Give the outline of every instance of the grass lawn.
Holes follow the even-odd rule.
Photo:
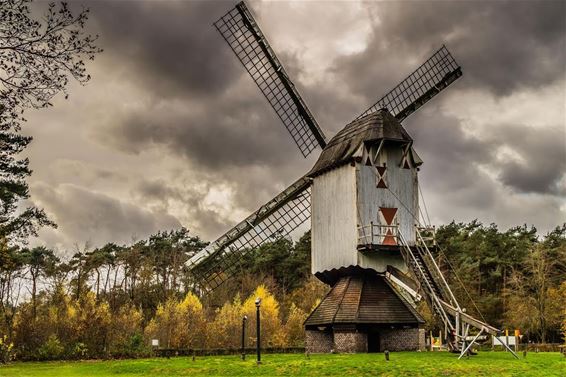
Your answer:
[[[195,361],[188,357],[140,359],[136,360],[94,361],[64,362],[19,362],[0,367],[0,376],[5,377],[51,376],[55,377],[76,376],[251,376],[365,376],[369,375],[392,376],[551,376],[566,377],[566,359],[558,353],[529,353],[525,359],[516,360],[506,353],[500,352],[483,352],[468,359],[457,360],[456,355],[445,352],[432,353],[400,352],[391,354],[390,362],[385,362],[383,354],[350,354],[312,355],[308,358],[302,354],[275,354],[262,356],[262,365],[257,366],[253,354],[244,362],[237,356],[197,357]]]

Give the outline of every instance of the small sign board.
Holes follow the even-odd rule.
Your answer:
[[[497,337],[500,341],[497,340],[495,336],[492,336],[492,344],[495,346],[502,346],[502,343],[506,344],[509,346],[514,346],[516,343],[516,338],[517,337],[509,335],[511,336],[501,336]]]
[[[158,347],[159,345],[159,340],[157,339],[152,339],[151,343],[153,347]]]

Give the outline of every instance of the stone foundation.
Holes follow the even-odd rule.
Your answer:
[[[311,353],[330,353],[333,349],[333,335],[331,331],[307,330],[305,332],[306,337],[305,344],[306,352]]]

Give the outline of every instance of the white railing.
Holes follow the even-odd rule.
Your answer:
[[[399,230],[398,225],[386,225],[376,224],[372,222],[370,224],[358,226],[358,245],[383,245],[386,237],[392,237],[396,245],[398,244]]]

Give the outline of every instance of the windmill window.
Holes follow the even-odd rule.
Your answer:
[[[378,188],[387,188],[386,173],[386,166],[377,166],[376,169],[377,169],[376,186]]]

